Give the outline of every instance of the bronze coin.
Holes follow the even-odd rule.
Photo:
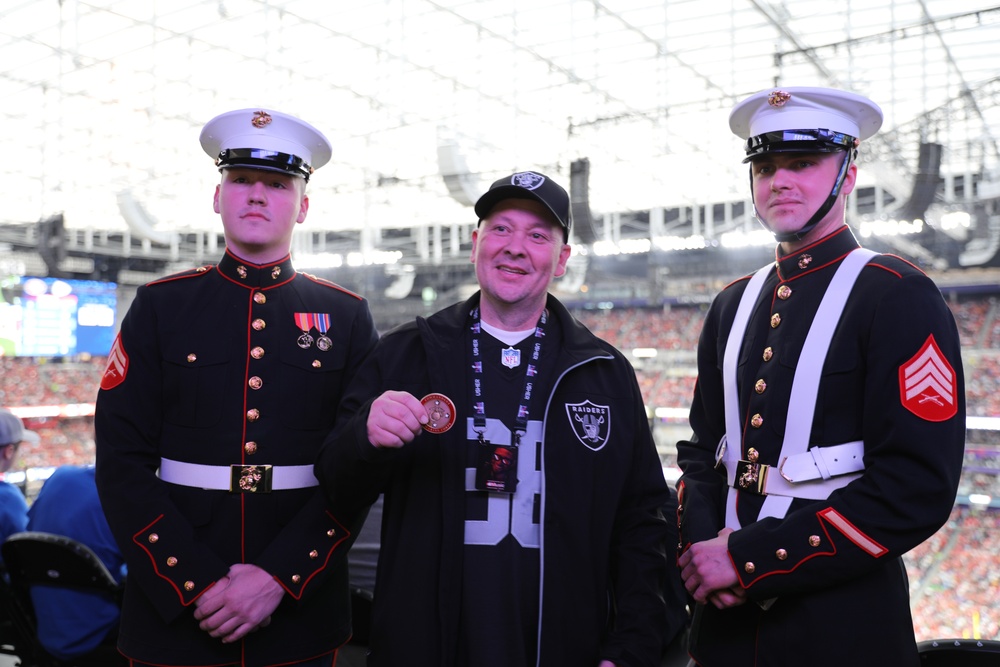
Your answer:
[[[421,399],[421,402],[427,410],[429,419],[427,423],[422,425],[425,431],[437,434],[443,433],[450,429],[454,424],[456,420],[455,409],[454,403],[448,397],[438,393],[431,393]]]

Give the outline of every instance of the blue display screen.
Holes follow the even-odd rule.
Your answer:
[[[0,352],[10,356],[71,356],[79,354],[107,355],[110,350],[116,330],[117,284],[108,282],[40,277],[10,276],[0,282]]]

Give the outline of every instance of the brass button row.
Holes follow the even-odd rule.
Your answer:
[[[780,548],[775,551],[775,558],[780,561],[785,561],[788,557],[788,553],[786,549]],[[818,547],[821,543],[821,538],[817,535],[812,535],[807,539],[811,547]],[[749,561],[744,564],[743,570],[748,574],[753,574],[756,570],[756,565],[751,561]]]

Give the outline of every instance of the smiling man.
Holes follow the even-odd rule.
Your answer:
[[[850,92],[818,88],[787,88],[760,92],[736,105],[729,118],[733,132],[744,139],[757,218],[778,240],[775,262],[723,289],[708,311],[698,346],[698,378],[690,415],[694,437],[678,444],[682,578],[697,604],[691,629],[690,654],[699,666],[887,665],[917,667],[918,661],[902,555],[931,535],[948,519],[955,498],[964,448],[965,403],[959,339],[955,322],[936,285],[921,271],[901,258],[862,250],[845,222],[846,199],[856,186],[856,150],[882,126],[882,111],[870,100]]]
[[[666,487],[633,368],[617,350],[585,329],[548,290],[554,278],[563,274],[570,254],[571,208],[566,191],[543,173],[519,172],[496,181],[474,206],[480,222],[473,234],[471,256],[480,290],[469,299],[385,334],[349,389],[335,434],[323,447],[316,474],[335,505],[373,501],[384,492],[382,540],[375,589],[369,667],[408,665],[420,667],[508,667],[512,665],[655,666],[659,661],[664,631],[665,522],[659,509],[677,507]],[[684,600],[672,597],[667,603],[681,609]]]
[[[118,647],[134,665],[220,665],[326,667],[351,633],[345,557],[354,518],[332,510],[317,487],[312,464],[332,424],[345,385],[378,338],[365,300],[335,285],[295,271],[289,252],[294,228],[305,221],[310,206],[305,187],[313,172],[331,159],[331,145],[319,131],[299,119],[274,111],[247,109],[221,114],[204,126],[200,143],[222,173],[213,198],[227,241],[222,261],[154,281],[138,290],[111,351],[96,405],[97,483],[106,517],[127,562],[129,573]]]

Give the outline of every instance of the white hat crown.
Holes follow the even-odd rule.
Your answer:
[[[861,141],[870,138],[880,129],[883,121],[882,111],[874,102],[863,96],[847,91],[829,88],[801,87],[786,87],[761,91],[743,100],[734,107],[729,118],[731,130],[743,140],[768,133],[795,130],[826,130],[845,134]]]
[[[276,111],[259,108],[249,108],[222,113],[206,123],[200,135],[200,143],[207,154],[218,162],[220,168],[228,166],[243,166],[296,174],[305,176],[326,164],[332,156],[332,147],[328,139],[313,126],[293,116]],[[269,153],[292,156],[293,160],[289,160]],[[254,155],[245,155],[249,151],[253,151]]]

